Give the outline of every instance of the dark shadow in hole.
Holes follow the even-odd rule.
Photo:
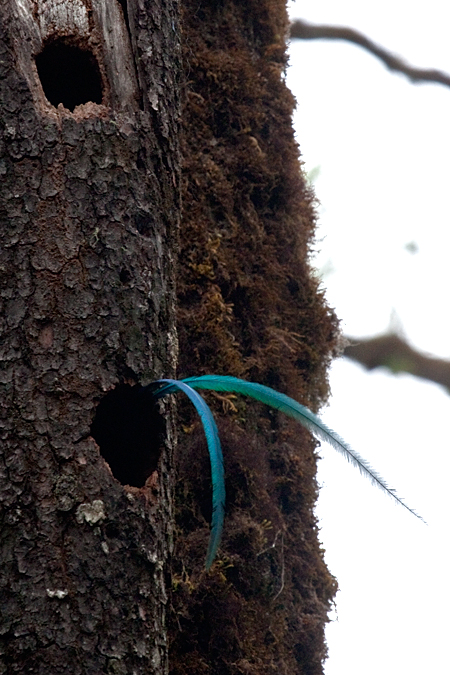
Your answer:
[[[131,274],[128,270],[124,269],[122,269],[119,274],[119,278],[121,282],[121,283],[125,284],[129,283],[132,279],[132,275]]]
[[[103,97],[101,77],[97,61],[92,53],[68,44],[61,40],[55,40],[45,46],[42,52],[36,56],[36,66],[45,96],[52,105],[56,107],[61,104],[72,112],[77,105],[84,104],[90,101],[101,105]]]
[[[111,469],[114,476],[121,484],[139,487],[143,487],[147,479],[156,470],[164,439],[165,425],[156,405],[149,395],[141,395],[141,386],[120,385],[104,397],[97,406],[96,413],[91,426],[91,434],[100,448],[100,453]]]

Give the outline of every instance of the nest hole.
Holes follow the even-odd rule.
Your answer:
[[[73,112],[76,106],[90,102],[101,104],[103,99],[102,79],[96,58],[91,52],[65,42],[61,40],[55,40],[45,46],[42,52],[36,56],[36,66],[44,93],[48,101],[56,108],[61,103],[64,107]]]
[[[141,386],[120,385],[110,392],[99,402],[91,428],[91,434],[100,449],[100,453],[109,466],[115,478],[123,485],[128,485],[140,488],[144,486],[147,479],[156,470],[164,440],[165,424],[156,404],[149,394],[143,393]]]

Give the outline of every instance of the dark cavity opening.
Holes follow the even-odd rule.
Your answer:
[[[49,102],[56,107],[61,103],[66,108],[73,112],[76,106],[90,101],[95,103],[100,104],[103,98],[101,77],[97,61],[92,53],[58,40],[47,44],[41,53],[36,56],[36,65],[44,93]]]
[[[95,417],[91,426],[91,434],[100,448],[100,453],[109,466],[114,476],[121,484],[142,488],[148,477],[156,470],[163,443],[165,426],[156,404],[148,393],[142,393],[141,386],[120,385],[104,397],[97,406]]]

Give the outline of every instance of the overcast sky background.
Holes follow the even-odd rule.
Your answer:
[[[341,41],[292,41],[288,83],[299,102],[294,122],[306,170],[321,169],[314,185],[321,204],[316,263],[322,274],[329,304],[337,310],[345,334],[356,337],[374,336],[395,327],[416,349],[450,359],[449,257],[450,253],[450,89],[435,84],[411,85],[404,76],[391,73],[375,58],[358,47]],[[330,374],[333,397],[320,416],[376,468],[404,499],[426,519],[428,527],[383,495],[328,446],[322,445],[319,480],[322,490],[317,510],[327,563],[340,585],[333,621],[327,628],[329,655],[325,675],[380,675],[450,673],[448,651],[450,592],[447,576],[450,568],[449,523],[450,442],[446,431],[450,410],[450,397],[443,388],[406,375],[394,377],[382,369],[370,373],[346,359],[337,360]],[[313,22],[353,27],[415,66],[441,69],[450,73],[450,51],[448,47],[449,6],[441,0],[430,0],[426,5],[398,0],[363,3],[359,0],[301,0],[291,4],[291,15]]]

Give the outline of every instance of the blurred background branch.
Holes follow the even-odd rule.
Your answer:
[[[351,28],[337,26],[312,24],[303,20],[297,19],[292,22],[290,31],[291,39],[311,40],[316,39],[339,40],[350,42],[356,44],[371,53],[378,58],[391,70],[403,73],[407,77],[414,83],[420,83],[424,82],[435,83],[450,87],[450,75],[436,69],[421,69],[410,66],[402,59],[376,44],[361,33]]]
[[[412,348],[401,338],[393,333],[362,340],[357,340],[347,337],[348,343],[344,350],[344,356],[358,362],[370,370],[383,366],[387,368],[394,374],[405,372],[421,378],[429,380],[441,385],[450,390],[450,362],[422,354]]]

